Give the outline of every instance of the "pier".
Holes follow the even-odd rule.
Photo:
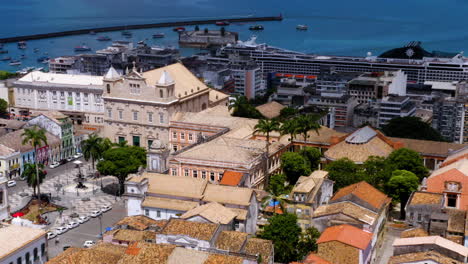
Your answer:
[[[5,43],[23,41],[42,39],[75,35],[90,34],[88,33],[95,32],[95,33],[104,32],[139,29],[156,28],[168,27],[191,26],[198,25],[213,24],[218,21],[227,21],[230,23],[260,22],[271,21],[280,21],[284,18],[280,15],[281,16],[256,17],[234,18],[224,18],[205,20],[180,21],[176,22],[167,22],[144,24],[130,25],[114,26],[74,30],[57,32],[39,34],[1,38],[0,39],[0,43]]]

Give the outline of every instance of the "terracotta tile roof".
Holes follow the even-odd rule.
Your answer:
[[[212,202],[194,208],[184,213],[180,218],[183,219],[187,219],[196,216],[200,216],[204,218],[212,223],[219,224],[229,224],[237,215],[237,213],[222,205],[216,202]]]
[[[246,254],[255,255],[259,254],[262,255],[262,263],[260,264],[268,264],[273,250],[273,245],[272,241],[256,238],[248,238],[247,242],[245,246],[244,251]]]
[[[404,254],[390,257],[388,264],[403,264],[417,262],[423,262],[423,263],[427,262],[431,260],[437,263],[442,264],[461,264],[464,262],[460,262],[447,256],[441,254],[435,251],[428,251],[426,252],[421,252]]]
[[[400,138],[395,138],[389,137],[389,139],[395,142],[402,142],[404,147],[411,149],[415,151],[424,155],[431,156],[442,157],[446,157],[452,152],[463,148],[468,146],[467,144],[460,144],[444,142],[433,141],[423,140],[410,139]]]
[[[373,225],[375,221],[378,217],[378,214],[370,210],[349,201],[344,201],[346,202],[341,202],[323,205],[319,206],[314,212],[312,218],[316,218],[329,215],[339,214],[343,214],[353,218],[359,221],[369,225]]]
[[[353,226],[347,225],[345,224],[343,225],[334,226],[326,228],[317,241],[317,244],[324,243],[332,241],[337,241],[362,250],[366,249],[371,241],[373,234],[362,230]]]
[[[429,204],[438,205],[442,203],[443,199],[443,195],[439,193],[424,192],[418,191],[413,193],[408,205],[425,205]]]
[[[126,247],[118,245],[114,245],[110,243],[100,243],[88,249],[78,248],[70,248],[65,251],[61,254],[51,259],[46,263],[51,264],[79,264],[100,263],[104,263],[103,261],[104,259],[106,264],[117,264],[124,254],[126,249]]]
[[[406,230],[403,231],[400,236],[402,238],[419,237],[427,236],[429,235],[424,229],[417,227],[419,228],[414,228]]]
[[[447,231],[450,232],[454,232],[464,234],[465,230],[465,221],[466,211],[462,210],[452,209],[448,209],[448,208],[443,210],[449,215]]]
[[[148,192],[151,193],[167,195],[185,197],[199,199],[203,196],[203,193],[207,184],[207,181],[199,178],[187,177],[176,177],[165,174],[160,174],[156,173],[144,172],[143,177],[148,179],[149,183]]]
[[[127,225],[129,228],[137,230],[144,230],[151,226],[155,226],[162,227],[168,222],[164,220],[155,220],[146,216],[142,215],[136,215],[134,216],[129,216],[125,217],[113,225],[116,226]]]
[[[230,171],[225,171],[222,178],[220,182],[221,185],[238,186],[239,186],[244,175],[244,174],[240,172]]]
[[[280,113],[283,108],[285,108],[285,106],[275,101],[273,101],[257,106],[256,108],[263,116],[269,119],[271,119],[280,116]]]
[[[361,182],[350,185],[341,189],[332,197],[331,202],[337,201],[345,196],[349,195],[353,195],[369,204],[373,207],[378,211],[390,203],[391,199],[381,192],[366,182],[362,180]]]
[[[347,133],[345,133],[339,132],[333,129],[323,126],[322,126],[317,133],[314,131],[309,131],[307,135],[308,135],[307,139],[306,141],[310,143],[315,143],[329,145],[333,144],[333,138],[339,138],[347,135]],[[300,142],[304,142],[305,141],[303,137],[303,135],[296,135],[296,137],[294,141]]]
[[[348,143],[345,139],[337,144],[332,146],[324,153],[324,157],[330,160],[337,160],[343,158],[347,158],[351,160],[356,163],[364,163],[368,158],[372,156],[387,157],[394,150],[393,146],[379,137],[375,136],[367,142],[360,144]]]
[[[241,249],[249,234],[245,233],[236,231],[222,231],[219,235],[215,243],[216,248],[233,252],[240,252]]]
[[[213,184],[208,184],[205,190],[204,195],[202,200],[208,202],[217,202],[223,204],[231,204],[245,206],[249,206],[252,195],[254,195],[253,190],[249,188],[228,186],[225,186]]]
[[[113,239],[123,241],[132,242],[149,240],[150,239],[155,240],[156,238],[156,232],[152,231],[144,231],[134,230],[124,229],[120,229],[113,233]]]
[[[171,254],[176,247],[175,245],[163,244],[158,244],[142,242],[136,242],[130,245],[129,245],[124,255],[117,264],[126,264],[130,263],[135,264],[167,264],[168,259]]]
[[[180,219],[171,218],[163,229],[161,233],[167,235],[184,235],[198,239],[208,241],[212,239],[215,234],[217,229],[219,225],[210,223],[193,222]]]
[[[209,253],[196,250],[177,247],[172,252],[168,258],[167,263],[168,264],[185,264],[189,262],[191,264],[204,264],[208,258],[209,257]]]
[[[160,208],[181,211],[187,211],[192,209],[200,205],[196,202],[182,200],[176,199],[147,196],[142,203],[142,207]]]
[[[313,253],[311,253],[300,263],[305,264],[334,264],[330,262]]]
[[[214,254],[210,254],[208,258],[205,262],[204,264],[242,264],[243,262],[243,258],[235,256],[224,255]]]

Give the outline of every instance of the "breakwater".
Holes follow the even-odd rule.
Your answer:
[[[225,18],[205,20],[180,21],[174,22],[166,22],[145,24],[129,25],[115,26],[92,28],[74,30],[57,32],[30,35],[10,37],[4,38],[0,38],[0,43],[5,43],[22,41],[33,40],[66,36],[88,34],[92,32],[98,33],[103,32],[140,29],[186,26],[209,24],[213,24],[218,21],[227,21],[231,23],[259,22],[266,21],[280,21],[283,19],[282,16],[269,16],[267,17],[257,17],[235,18]]]

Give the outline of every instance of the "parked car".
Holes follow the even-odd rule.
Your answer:
[[[87,216],[81,216],[78,218],[78,222],[81,224],[86,222],[89,221],[90,218]]]
[[[88,248],[94,246],[96,243],[95,242],[91,240],[88,240],[84,242],[83,246],[84,248]]]
[[[65,161],[70,162],[74,160],[74,157],[72,156],[65,159],[67,160]]]
[[[81,153],[76,153],[73,157],[74,159],[78,159],[82,157],[84,155]]]
[[[7,182],[7,187],[13,187],[17,185],[15,184],[17,184],[15,180],[11,180]]]
[[[93,211],[92,211],[90,215],[92,216],[90,217],[96,217],[102,214],[103,213],[99,210],[95,210]]]
[[[76,213],[73,213],[69,216],[72,218],[77,218],[80,216]]]
[[[47,239],[49,240],[54,238],[58,235],[54,232],[47,232]]]
[[[67,245],[63,247],[63,251],[64,251],[71,247],[70,245]]]
[[[49,168],[53,169],[61,165],[59,164],[61,163],[55,162],[54,162],[50,164],[49,167]]]
[[[101,211],[104,212],[110,211],[112,208],[112,207],[108,205],[105,205],[101,207]]]
[[[59,235],[64,233],[69,230],[68,229],[66,226],[60,226],[62,227],[58,227],[55,232],[58,236]]]
[[[71,221],[73,222],[69,222],[68,226],[67,224],[68,229],[72,229],[79,226],[79,223],[77,222]]]
[[[67,159],[63,159],[59,161],[60,165],[66,164],[68,162]]]

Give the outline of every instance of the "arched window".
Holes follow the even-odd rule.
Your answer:
[[[159,90],[160,96],[160,98],[163,98],[163,90]]]
[[[34,260],[37,260],[38,258],[38,248],[34,248],[33,253]]]
[[[206,103],[203,103],[202,106],[202,110],[205,110],[207,107]]]
[[[106,85],[107,91],[107,93],[110,93],[110,84],[108,84]]]

